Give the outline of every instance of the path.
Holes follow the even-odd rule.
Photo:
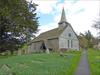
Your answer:
[[[76,67],[75,75],[90,75],[89,64],[88,63],[87,54],[86,50],[84,50],[81,55],[81,56],[77,69]]]

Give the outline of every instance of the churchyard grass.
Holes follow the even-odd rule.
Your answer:
[[[14,56],[12,55],[0,55],[0,59],[8,58]]]
[[[69,51],[69,52],[64,55],[66,56],[60,56],[60,55],[56,53],[48,54],[43,54],[45,53],[41,54],[37,54],[27,55],[17,56],[13,56],[8,58],[0,59],[0,68],[3,64],[7,64],[11,70],[13,74],[14,73],[16,75],[73,75],[74,72],[80,57],[80,52],[73,52]],[[2,75],[2,72],[0,72],[0,75]]]
[[[100,75],[100,50],[89,49],[88,53],[88,57],[90,66],[90,71],[91,75]]]

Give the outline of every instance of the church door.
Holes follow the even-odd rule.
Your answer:
[[[44,53],[46,51],[46,47],[44,41],[41,45],[40,49],[43,50]]]

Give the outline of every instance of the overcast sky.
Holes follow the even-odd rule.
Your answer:
[[[86,31],[90,30],[95,37],[96,35],[96,31],[93,27],[92,29],[92,26],[95,20],[99,18],[100,10],[100,1],[98,0],[32,0],[35,3],[38,4],[37,9],[37,16],[41,18],[37,19],[39,20],[39,26],[40,24],[39,29],[40,31],[37,33],[39,34],[41,33],[55,28],[58,27],[58,23],[60,20],[62,8],[64,7],[66,15],[67,22],[71,23],[72,26],[76,33],[79,34],[80,32],[83,33]],[[31,0],[27,0],[27,1],[31,1]]]

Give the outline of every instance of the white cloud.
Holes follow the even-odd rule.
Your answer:
[[[57,4],[59,5],[55,8],[58,9],[60,7],[63,7],[63,4],[66,12],[66,17],[68,21],[69,22],[70,22],[75,31],[78,33],[82,32],[83,33],[88,30],[90,30],[94,35],[95,37],[96,35],[96,30],[92,28],[93,23],[94,21],[98,16],[100,12],[100,8],[99,7],[100,5],[98,1],[78,1],[74,4],[70,3],[69,1],[65,1],[65,3],[61,4],[63,3]],[[55,14],[54,20],[55,22],[59,22],[61,15],[61,13],[60,13],[56,15]],[[61,8],[60,9],[61,12]]]
[[[59,1],[56,0],[34,0],[32,1],[39,5],[37,8],[37,11],[43,14],[51,14],[49,13],[53,12],[53,7],[55,7],[57,2]]]
[[[84,10],[83,12],[76,13],[78,14],[75,13],[71,15],[70,14],[68,19],[69,21],[77,32],[80,33],[78,32],[82,32],[82,33],[88,30],[90,30],[96,37],[96,32],[92,27],[93,21],[94,21],[97,16],[98,18],[99,12],[100,14],[99,8],[100,10],[99,6],[99,2],[97,1],[80,1],[75,4],[76,7],[80,7],[81,9],[81,7],[85,9]],[[74,9],[75,11],[75,8]]]
[[[97,18],[100,12],[100,6],[99,8],[100,4],[100,1],[99,0],[93,1],[95,0],[87,0],[85,1],[79,0],[75,2],[74,3],[67,0],[64,1],[64,3],[58,3],[58,0],[32,0],[39,5],[37,9],[38,12],[42,14],[49,14],[47,15],[51,14],[55,14],[54,19],[52,22],[45,25],[42,25],[38,28],[41,29],[39,33],[52,29],[58,26],[58,23],[60,20],[62,7],[64,6],[66,13],[66,17],[68,21],[69,22],[70,22],[75,31],[78,33],[82,32],[83,33],[88,30],[89,30],[95,35],[96,35],[96,31],[92,28],[93,21]]]
[[[36,37],[37,36],[42,33],[47,31],[58,27],[57,23],[53,22],[54,23],[50,23],[47,25],[43,25],[39,26],[38,30],[39,29],[38,35],[37,33]]]

